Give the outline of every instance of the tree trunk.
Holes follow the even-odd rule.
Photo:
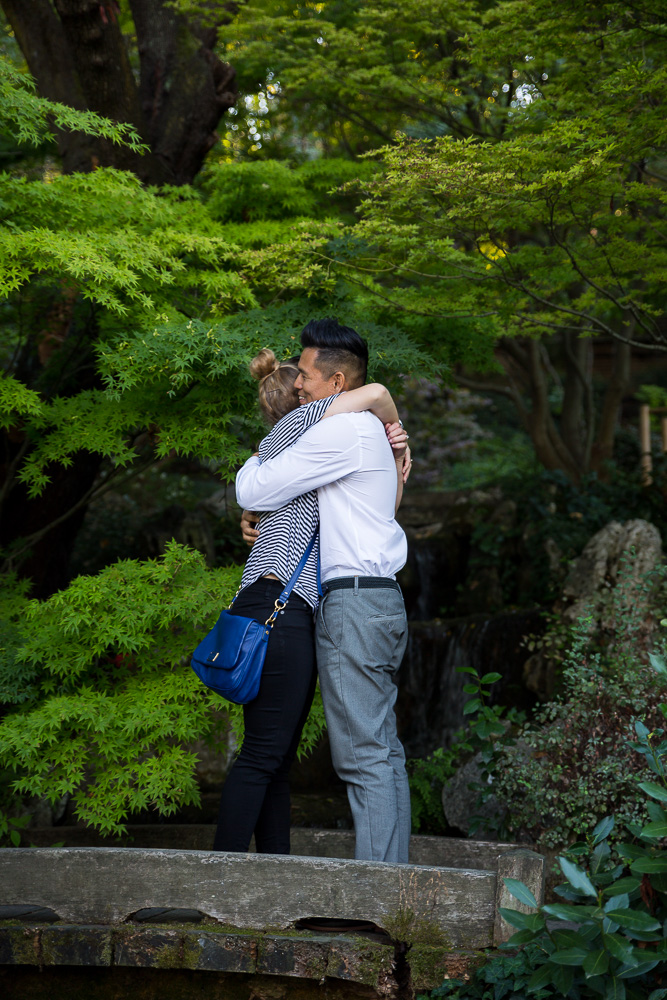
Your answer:
[[[551,380],[558,377],[548,356],[546,344],[537,340],[517,338],[501,340],[497,355],[505,370],[505,383],[482,383],[459,372],[455,375],[460,384],[480,392],[502,393],[513,401],[522,425],[532,441],[536,456],[546,469],[562,471],[573,483],[580,483],[582,476],[589,472],[605,475],[605,464],[612,458],[615,433],[621,404],[630,384],[631,347],[626,343],[616,342],[613,374],[608,383],[596,432],[596,417],[594,405],[592,377],[593,341],[574,335],[561,344],[563,351],[560,359],[565,373],[562,411],[559,423],[553,417],[549,397]],[[627,330],[629,340],[632,331]]]
[[[531,438],[537,459],[548,469],[561,469],[573,482],[578,482],[582,471],[555,423],[551,410],[549,395],[550,366],[547,362],[546,347],[536,339],[503,339],[499,355],[511,382],[519,383],[524,395],[529,396],[529,406],[523,399],[518,411],[524,428]],[[519,394],[519,388],[515,387],[515,394]]]
[[[578,336],[573,332],[566,332],[563,336],[563,364],[565,372],[564,387],[560,425],[564,443],[581,469],[588,469],[590,464],[591,450],[594,431],[594,411],[592,395],[592,347],[590,339]]]
[[[139,61],[139,81],[135,80],[125,42],[120,28],[115,0],[53,0],[30,0],[0,0],[2,6],[42,96],[81,109],[90,109],[114,121],[131,123],[151,150],[143,156],[104,140],[70,133],[57,135],[65,172],[92,170],[99,165],[131,170],[147,183],[190,184],[217,138],[216,128],[224,112],[234,105],[237,97],[234,69],[213,53],[218,27],[205,29],[169,8],[167,0],[133,0],[130,4],[137,34]],[[229,19],[229,11],[221,5],[219,25]]]
[[[141,108],[146,126],[145,135],[155,155],[167,168],[171,183],[180,184],[190,182],[201,168],[205,156],[218,138],[215,128],[223,113],[236,103],[235,71],[213,54],[217,30],[187,23],[164,4],[164,0],[130,0],[137,36],[140,59],[140,92]]]
[[[607,384],[597,436],[592,449],[591,464],[591,470],[597,472],[602,478],[605,474],[605,464],[612,459],[615,433],[617,426],[620,408],[623,398],[628,391],[631,383],[630,375],[631,351],[629,344],[617,341],[614,350],[614,364],[611,378]]]

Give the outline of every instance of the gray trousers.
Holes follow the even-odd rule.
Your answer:
[[[379,588],[359,589],[332,589],[323,598],[317,614],[316,635],[317,664],[334,768],[346,785],[356,833],[355,859],[407,863],[411,823],[409,787],[405,766],[405,754],[397,735],[395,713],[397,690],[395,677],[407,644],[407,623],[403,599],[399,590]]]

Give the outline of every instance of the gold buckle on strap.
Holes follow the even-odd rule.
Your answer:
[[[281,604],[279,599],[276,599],[274,609],[268,619],[266,620],[265,625],[273,628],[278,613],[284,609],[287,603],[287,601]]]
[[[242,585],[239,585],[239,587],[237,591],[227,608],[228,611],[232,606],[236,598],[242,589]]]

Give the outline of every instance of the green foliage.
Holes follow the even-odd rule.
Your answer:
[[[494,59],[484,66],[470,66],[468,31],[481,24],[482,5],[462,5],[456,0],[385,0],[381,3],[322,2],[275,0],[255,0],[241,6],[232,24],[229,57],[234,63],[250,112],[236,117],[225,137],[237,154],[311,156],[317,152],[355,154],[392,140],[398,129],[422,136],[449,132],[462,136],[497,133],[502,126],[502,101],[495,107],[487,101],[494,83],[499,87],[507,76],[507,68],[496,69]],[[178,0],[187,10],[206,8],[199,0]]]
[[[483,313],[504,333],[542,334],[575,326],[579,333],[621,334],[632,323],[636,339],[657,339],[664,306],[659,286],[665,251],[653,234],[664,229],[665,188],[659,180],[664,149],[664,116],[656,111],[664,97],[665,68],[659,57],[661,15],[648,10],[628,21],[622,4],[608,3],[604,27],[591,13],[582,41],[581,4],[559,5],[559,30],[548,32],[553,16],[551,0],[529,3],[519,0],[489,7],[484,30],[471,30],[471,59],[483,61],[493,49],[496,58],[524,67],[516,76],[529,78],[511,113],[511,127],[502,143],[460,142],[450,136],[418,141],[407,139],[383,151],[385,173],[368,193],[358,234],[378,249],[364,264],[385,274],[393,266],[402,283],[394,288],[396,302],[416,309],[418,302],[433,315]],[[593,39],[604,37],[605,59],[601,64]],[[646,156],[648,176],[630,166]],[[631,94],[627,87],[629,75],[636,79]],[[587,87],[574,88],[585,74]],[[633,280],[639,268],[643,281]]]
[[[3,579],[0,601],[2,612],[0,616],[0,705],[20,704],[33,698],[36,671],[32,664],[19,661],[18,654],[24,638],[22,626],[27,602],[26,594],[29,588],[29,581],[18,581],[13,574],[9,574]]]
[[[119,561],[95,576],[81,577],[43,603],[28,599],[11,583],[0,592],[1,619],[9,623],[2,635],[0,678],[3,701],[17,705],[0,723],[0,770],[13,773],[12,791],[19,796],[39,796],[55,802],[69,793],[74,799],[78,818],[105,833],[120,833],[129,814],[149,808],[167,816],[183,805],[200,801],[194,771],[197,757],[184,746],[202,738],[217,740],[228,719],[239,736],[242,728],[242,707],[225,702],[198,682],[189,666],[190,653],[234,594],[241,574],[238,567],[209,570],[200,554],[172,541],[161,560]],[[319,695],[304,729],[299,753],[312,749],[323,732],[324,718]]]
[[[449,980],[428,995],[432,999],[449,996],[453,1000],[501,1000],[506,996],[548,998],[561,996],[587,1000],[602,997],[606,1000],[664,1000],[664,971],[667,960],[667,864],[663,845],[667,827],[667,771],[667,745],[662,728],[651,732],[639,722],[634,725],[637,739],[628,745],[642,755],[659,781],[641,782],[639,787],[650,799],[646,809],[652,821],[642,826],[632,825],[619,832],[632,840],[612,846],[610,838],[616,824],[613,817],[602,818],[582,841],[557,859],[566,881],[555,890],[563,901],[539,906],[525,884],[506,878],[511,895],[534,909],[533,914],[502,907],[500,913],[517,931],[499,954],[475,971],[469,981]],[[667,705],[661,705],[662,716],[667,717]]]
[[[38,145],[50,134],[52,127],[69,131],[80,131],[90,135],[100,136],[118,144],[126,145],[137,152],[146,148],[131,125],[123,123],[114,123],[91,111],[82,111],[57,102],[49,101],[36,95],[34,82],[28,74],[18,71],[6,56],[0,54],[0,129],[14,133],[18,142]]]
[[[643,384],[636,393],[636,397],[640,402],[648,404],[651,408],[658,408],[667,406],[667,390],[664,386],[647,384]]]
[[[6,837],[12,847],[19,847],[21,843],[21,834],[27,826],[30,820],[30,816],[26,815],[21,817],[8,817],[0,812],[0,845]]]
[[[0,230],[0,293],[4,297],[18,290],[36,275],[72,285],[82,297],[102,305],[126,319],[137,319],[143,310],[151,311],[175,296],[212,296],[218,313],[255,304],[256,300],[248,284],[237,270],[243,259],[238,247],[226,241],[224,232],[208,215],[200,199],[192,190],[144,188],[135,176],[108,167],[89,174],[55,175],[45,180],[30,180],[6,174],[0,175],[0,195],[5,217]]]
[[[352,200],[342,192],[341,185],[355,181],[369,181],[377,171],[377,166],[369,162],[354,162],[342,159],[315,160],[295,167],[273,159],[259,162],[220,163],[213,164],[204,170],[200,183],[206,197],[207,208],[213,218],[223,222],[241,223],[289,219],[293,227],[295,219],[327,217],[352,206]],[[271,227],[258,227],[258,231],[267,233],[270,239],[274,231]],[[242,233],[249,231],[247,226],[238,231]]]
[[[436,998],[449,998],[455,1000],[525,1000],[534,995],[527,990],[533,974],[536,962],[541,954],[537,946],[529,945],[512,954],[502,953],[490,956],[480,967],[476,969],[468,980],[453,978],[448,980],[427,994],[419,994],[416,1000],[436,1000]],[[545,989],[537,996],[542,1000],[559,995],[554,991]]]
[[[45,797],[53,803],[66,794],[74,795],[78,817],[104,832],[121,832],[128,813],[149,807],[168,815],[180,805],[199,800],[194,775],[195,756],[182,745],[203,737],[214,738],[219,719],[212,709],[220,706],[222,701],[200,685],[189,668],[189,654],[231,596],[238,582],[239,569],[207,570],[201,555],[171,542],[162,560],[118,562],[95,577],[79,577],[44,603],[18,597],[12,585],[2,591],[2,617],[12,623],[11,645],[5,638],[4,650],[24,672],[25,689],[21,690],[16,676],[13,701],[20,704],[0,722],[0,769],[14,773],[13,790],[21,795]],[[239,721],[239,706],[227,706]]]
[[[443,812],[442,799],[442,791],[445,784],[455,773],[458,759],[460,755],[457,747],[447,750],[438,747],[427,758],[415,758],[407,760],[407,770],[410,788],[412,827],[412,833],[440,835],[446,833],[447,825]]]
[[[496,792],[492,785],[494,780],[498,757],[506,746],[512,747],[515,743],[514,728],[524,722],[526,715],[512,707],[508,710],[503,705],[489,705],[491,686],[503,676],[496,672],[488,672],[481,676],[475,668],[467,666],[456,667],[457,672],[468,675],[469,679],[462,689],[464,693],[473,696],[464,704],[463,713],[468,723],[453,748],[460,756],[464,753],[478,755],[481,771],[481,782],[477,787],[477,804],[481,805]],[[469,828],[471,837],[483,827],[488,827],[489,821],[473,815]],[[507,836],[503,816],[499,816],[493,830],[502,837]]]
[[[505,919],[520,930],[508,943],[507,947],[530,943],[538,944],[535,967],[528,990],[534,992],[546,987],[565,995],[575,990],[582,997],[597,995],[643,997],[660,983],[653,970],[663,969],[667,953],[664,921],[667,916],[667,861],[661,848],[661,839],[667,829],[667,814],[661,804],[648,803],[649,814],[661,817],[642,827],[628,827],[634,840],[611,847],[609,837],[614,828],[613,816],[601,820],[584,843],[578,844],[558,860],[566,882],[555,890],[566,902],[545,905],[532,917],[509,909],[501,910]],[[631,745],[661,766],[661,785],[650,786],[652,795],[664,802],[667,798],[667,786],[663,763],[667,742],[651,747],[649,730],[637,723],[638,742]]]

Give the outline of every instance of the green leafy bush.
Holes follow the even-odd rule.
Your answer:
[[[197,739],[219,740],[224,723],[217,709],[224,707],[238,732],[242,723],[241,707],[225,702],[198,682],[189,666],[189,654],[239,585],[240,567],[208,569],[201,554],[172,542],[160,560],[118,562],[94,576],[79,578],[44,602],[29,600],[12,586],[0,590],[1,618],[7,623],[3,636],[0,682],[5,702],[16,706],[0,721],[0,770],[14,775],[9,792],[19,796],[39,796],[55,802],[67,794],[73,797],[78,818],[106,833],[121,833],[129,813],[151,808],[166,816],[182,805],[199,801],[195,774],[196,755],[184,747]],[[302,749],[313,746],[324,728],[323,715],[318,701],[304,732]],[[16,797],[4,803],[5,810],[16,806]]]
[[[468,981],[455,978],[447,981],[427,994],[418,996],[417,1000],[436,1000],[436,998],[449,998],[449,1000],[506,1000],[525,1000],[532,995],[528,990],[539,952],[536,946],[527,945],[522,949],[511,954],[503,953],[491,956],[476,970]],[[559,995],[556,991],[545,989],[539,993],[540,1000]]]
[[[588,649],[587,622],[579,622],[562,674],[563,694],[545,705],[515,739],[495,748],[489,764],[493,779],[493,792],[508,809],[503,823],[510,835],[530,838],[542,848],[561,847],[584,835],[602,816],[615,813],[620,826],[646,821],[646,804],[634,794],[641,761],[627,753],[624,740],[628,727],[641,718],[652,728],[660,721],[659,703],[665,697],[666,675],[654,671],[630,650],[617,649],[612,655]]]
[[[427,758],[415,758],[407,760],[407,769],[410,788],[412,824],[412,832],[437,835],[445,833],[447,829],[442,803],[442,788],[455,772],[460,751],[455,747],[449,750],[437,748]]]

